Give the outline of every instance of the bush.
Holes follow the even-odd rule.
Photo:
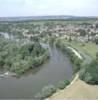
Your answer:
[[[80,72],[80,79],[81,79],[90,84],[98,84],[98,62],[96,61],[92,61],[90,64],[86,65],[85,64],[83,68]]]
[[[59,89],[63,89],[68,85],[71,83],[67,80],[65,81],[60,81],[57,86]]]
[[[68,41],[71,42],[72,40],[71,36]]]
[[[41,92],[36,95],[35,98],[39,99],[43,99],[42,100],[49,97],[56,92],[57,89],[63,89],[68,85],[71,83],[67,80],[63,81],[60,81],[57,85],[57,87],[56,87],[53,85],[45,86],[41,91]]]
[[[85,46],[85,43],[82,43],[82,46]]]
[[[98,44],[98,36],[96,36],[95,41],[96,44]]]
[[[81,69],[81,63],[84,62],[80,59],[76,57],[74,61],[74,71],[77,72]]]
[[[42,99],[46,98],[50,96],[54,93],[56,92],[56,90],[55,86],[51,85],[47,86],[45,86],[40,93],[39,93],[34,97],[41,99]]]
[[[96,61],[98,61],[98,51],[96,54]]]

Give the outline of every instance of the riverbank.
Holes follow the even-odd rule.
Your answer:
[[[70,80],[72,76],[73,71],[72,68],[72,64],[71,64],[69,59],[68,59],[67,55],[64,55],[64,53],[54,46],[49,46],[49,52],[50,56],[49,60],[48,60],[43,64],[39,67],[38,66],[34,72],[33,70],[31,71],[26,73],[21,77],[20,78],[10,77],[0,78],[0,98],[32,98],[38,93],[45,87],[52,85],[58,85],[59,82],[66,80]]]
[[[62,93],[65,89],[69,88],[79,79],[79,74],[77,73],[74,78],[71,82],[66,88],[62,90],[59,90],[49,98],[45,99],[46,100],[51,100],[51,98],[53,98],[57,96]],[[58,100],[59,100],[59,99],[58,98]]]
[[[60,90],[57,92],[53,94],[54,95],[49,98],[45,99],[46,100],[51,100],[51,97],[53,97],[57,95],[59,94],[57,93],[60,93],[66,89],[71,87],[71,85],[73,85],[77,80],[78,78],[79,80],[79,71],[75,76],[74,78],[68,86],[66,86],[64,90]],[[67,48],[71,50],[71,52],[73,52],[79,59],[83,60],[83,58],[79,52],[73,48],[69,46],[66,46]],[[57,99],[60,100],[62,98]]]
[[[41,46],[40,42],[38,40],[37,42],[33,41],[29,42],[30,43],[26,43],[22,45],[21,46],[22,42],[20,41],[16,42],[16,41],[2,37],[0,37],[0,66],[3,71],[4,69],[4,75],[0,75],[2,76],[6,76],[11,74],[5,74],[7,71],[12,72],[16,74],[16,76],[19,76],[25,73],[29,70],[32,69],[32,70],[38,67],[43,63],[49,58],[49,54],[48,49],[45,48]]]
[[[79,74],[76,74],[75,78],[73,80],[70,84],[70,85],[65,88],[64,90],[60,90],[56,93],[51,96],[50,98],[46,99],[47,100],[98,100],[98,85],[90,85],[79,79]],[[70,43],[66,43],[65,41],[65,44],[67,44],[69,49],[70,49],[81,59],[80,53],[82,55],[82,59],[84,60],[83,64],[89,64],[92,60],[92,58],[91,58],[92,55],[94,59],[95,57],[95,53],[97,52],[93,52],[93,54],[91,51],[91,54],[91,56],[90,56],[85,54],[83,54],[85,53],[81,51],[82,49],[80,51],[80,47],[77,47],[77,43],[76,46],[74,43],[74,45]],[[78,51],[73,51],[76,49]],[[87,45],[85,48],[88,47]],[[94,49],[93,47],[92,49]],[[88,53],[89,54],[90,52]]]
[[[98,100],[98,85],[93,85],[95,86],[87,84],[83,81],[78,78],[72,85],[69,86],[71,87],[65,88],[65,89],[58,92],[49,98],[45,100]]]
[[[38,57],[34,58],[34,62],[32,66],[35,66],[33,68],[28,68],[28,69],[21,73],[13,72],[13,71],[8,70],[3,72],[2,72],[2,74],[0,74],[0,78],[5,78],[5,77],[19,77],[25,74],[26,73],[30,72],[29,70],[36,70],[37,68],[38,67],[40,66],[43,64],[49,59],[49,51],[47,50],[45,51],[45,53]],[[2,70],[5,70],[5,69],[2,69]],[[35,67],[35,68],[34,68]]]
[[[68,45],[70,45],[70,46],[79,50],[85,53],[85,54],[90,56],[90,58],[95,59],[96,57],[96,53],[98,50],[98,45],[96,45],[96,44],[92,42],[84,43],[73,41],[69,42],[66,40],[61,40]]]

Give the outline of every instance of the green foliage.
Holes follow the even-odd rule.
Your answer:
[[[58,47],[65,52],[66,51],[69,56],[69,57],[73,64],[74,64],[73,69],[75,73],[78,71],[79,71],[79,73],[80,79],[81,79],[88,83],[93,84],[98,84],[98,53],[96,53],[96,60],[91,62],[90,64],[85,64],[81,63],[84,62],[76,56],[72,51],[67,48],[66,47],[64,43],[62,43],[59,39],[59,43],[58,41],[56,45],[58,46],[56,47]]]
[[[56,92],[56,90],[55,86],[51,85],[47,86],[45,86],[40,93],[39,93],[34,97],[41,99],[42,99],[46,98],[50,96],[54,93]]]
[[[57,89],[64,89],[66,86],[70,84],[71,83],[67,80],[63,81],[59,81],[61,82],[57,83],[57,86],[51,85],[45,86],[41,91],[41,92],[36,95],[35,98],[39,99],[43,99],[42,100],[49,97],[55,93]]]
[[[95,41],[96,44],[98,44],[98,36],[96,36]]]
[[[43,59],[48,57],[47,53],[48,51],[46,49],[42,48],[39,42],[32,43],[26,44],[21,44],[21,43],[6,39],[2,38],[0,38],[0,66],[5,69],[12,71],[19,75],[23,73],[31,68],[33,68],[40,65],[41,64],[42,64],[45,59]]]
[[[52,44],[55,42],[55,36],[51,36],[50,34],[49,43]]]
[[[80,70],[82,62],[84,61],[80,59],[74,54],[74,52],[68,48],[67,47],[62,41],[58,40],[56,43],[56,46],[61,49],[64,53],[67,53],[70,60],[73,64],[73,68],[74,72],[78,72]]]
[[[80,36],[85,36],[87,34],[85,30],[83,29],[79,29],[78,32],[80,32]]]
[[[88,83],[93,84],[98,84],[98,61],[92,61],[90,64],[86,65],[84,65],[84,66],[80,73],[80,79],[81,79]]]
[[[96,28],[98,28],[98,24],[96,24]]]
[[[74,62],[75,68],[74,66],[74,71],[77,72],[80,70],[82,62],[83,62],[81,59],[77,58],[75,58]]]
[[[59,89],[63,89],[68,85],[71,83],[67,80],[64,81],[60,81],[57,86]]]
[[[96,54],[96,61],[98,61],[98,51]]]
[[[72,40],[71,36],[68,41],[71,42]]]

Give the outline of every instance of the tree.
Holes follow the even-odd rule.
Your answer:
[[[98,51],[96,54],[96,61],[98,61]]]
[[[79,29],[78,32],[80,32],[80,36],[84,36],[83,37],[86,35],[86,31],[82,29]]]
[[[98,28],[98,22],[96,25],[96,28]]]
[[[94,60],[96,61],[93,61],[89,64],[88,65],[84,65],[83,68],[80,73],[80,79],[81,79],[90,84],[98,84],[98,61]]]
[[[51,85],[47,86],[45,86],[40,93],[38,93],[35,97],[38,99],[44,99],[50,96],[54,93],[56,92],[56,90],[55,86]]]
[[[10,40],[6,40],[8,39],[2,38],[0,36],[0,66],[3,66],[1,67],[7,70],[12,71],[19,75],[27,71],[28,69],[33,68],[40,65],[43,61],[44,59],[45,61],[45,57],[47,60],[46,56],[42,56],[45,55],[46,51],[46,49],[42,48],[42,47],[39,42],[30,43],[21,45],[20,46],[21,42],[22,41],[17,42]]]
[[[87,29],[87,32],[88,40],[89,42],[89,38],[91,33],[90,29]]]
[[[97,37],[96,35],[95,42],[98,46],[98,36]]]
[[[66,86],[70,84],[71,83],[67,80],[63,81],[61,81],[59,82],[57,87],[60,89],[64,89]]]

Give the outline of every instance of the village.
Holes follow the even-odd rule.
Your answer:
[[[69,23],[69,24],[64,23],[66,24],[63,23],[63,24],[50,23],[46,24],[46,23],[42,25],[36,25],[34,26],[33,24],[32,30],[30,29],[25,29],[25,27],[22,31],[24,37],[30,38],[40,36],[50,35],[51,36],[59,37],[67,39],[75,40],[76,41],[85,42],[92,41],[92,42],[94,41],[96,36],[98,36],[98,21],[96,21],[92,23],[87,23],[73,24]]]

